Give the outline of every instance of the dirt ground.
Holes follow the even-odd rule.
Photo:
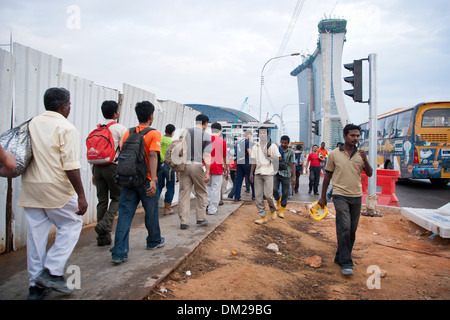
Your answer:
[[[228,218],[208,237],[164,280],[146,298],[152,300],[235,300],[239,299],[248,300],[284,299],[291,300],[358,300],[362,299],[385,300],[389,299],[402,300],[450,300],[450,240],[437,237],[429,239],[431,233],[403,217],[398,209],[390,210],[379,208],[382,217],[361,216],[355,246],[353,250],[354,276],[344,276],[333,261],[336,248],[334,209],[330,203],[328,216],[320,221],[314,220],[309,214],[304,204],[288,203],[284,220],[279,218],[264,225],[255,225],[254,220],[258,218],[254,202],[246,202]],[[315,269],[306,263],[306,259],[313,256],[320,256],[323,264]],[[272,242],[279,246],[279,254],[265,248]],[[380,276],[377,269],[382,271]]]

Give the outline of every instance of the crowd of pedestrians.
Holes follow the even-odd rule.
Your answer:
[[[338,250],[335,261],[350,275],[352,266],[351,254],[360,206],[360,188],[351,181],[358,176],[363,168],[370,177],[371,169],[364,152],[360,152],[360,157],[354,157],[359,130],[356,126],[344,129],[344,142],[329,155],[324,144],[314,145],[310,154],[306,158],[300,145],[290,148],[290,136],[283,135],[278,144],[271,141],[268,129],[261,126],[257,131],[257,139],[253,140],[251,131],[246,131],[241,139],[228,146],[222,135],[222,125],[216,122],[210,125],[211,133],[206,132],[210,119],[204,114],[197,115],[195,126],[185,129],[178,140],[183,147],[175,152],[173,136],[176,129],[173,124],[166,124],[164,135],[152,127],[155,107],[150,101],[136,103],[135,109],[138,125],[128,129],[118,123],[118,104],[114,101],[104,101],[101,110],[104,118],[97,127],[98,132],[88,146],[88,160],[91,164],[92,182],[96,187],[98,200],[96,232],[98,246],[113,246],[110,250],[113,264],[121,264],[128,261],[130,227],[139,202],[145,210],[146,246],[149,251],[163,247],[165,243],[159,225],[159,198],[165,188],[163,215],[175,214],[172,207],[176,182],[179,182],[178,213],[181,231],[191,228],[191,191],[197,198],[195,207],[196,219],[195,224],[199,227],[208,225],[207,215],[216,215],[222,200],[224,179],[231,177],[234,186],[227,197],[241,202],[241,191],[244,181],[246,190],[255,202],[259,218],[254,223],[261,225],[277,218],[285,218],[284,214],[289,196],[299,192],[299,179],[302,172],[309,173],[309,194],[319,195],[318,189],[320,173],[326,173],[319,205],[325,206],[327,189],[333,174],[333,194],[338,214]],[[28,259],[29,299],[43,299],[51,289],[67,294],[72,292],[63,280],[63,269],[77,242],[82,228],[82,216],[87,210],[87,203],[80,175],[79,132],[67,119],[71,108],[69,91],[62,88],[49,88],[44,95],[45,112],[33,118],[29,126],[33,150],[38,150],[22,177],[22,188],[18,205],[24,207],[28,224],[27,253]],[[2,174],[14,168],[14,158],[1,147],[0,156]],[[109,157],[102,156],[100,147],[93,142],[101,135],[109,144]],[[166,161],[167,157],[184,159],[183,169],[176,170]],[[48,235],[53,224],[57,227],[55,242],[50,249],[46,249]],[[113,243],[111,236],[116,216],[118,216]],[[353,164],[352,168],[345,166],[349,159]],[[352,221],[351,228],[345,225],[345,221]]]

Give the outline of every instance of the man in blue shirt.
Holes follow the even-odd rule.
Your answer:
[[[235,187],[235,191],[234,195],[235,201],[241,200],[241,193],[242,183],[245,176],[249,182],[249,178],[251,169],[250,159],[251,155],[251,140],[252,134],[250,130],[249,130],[244,133],[244,138],[240,141],[236,147],[236,172]],[[251,183],[252,193],[252,199],[256,198],[255,197],[254,185],[255,184]]]

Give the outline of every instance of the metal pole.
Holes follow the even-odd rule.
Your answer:
[[[369,123],[370,127],[369,136],[369,162],[373,169],[373,175],[368,180],[368,195],[376,195],[377,167],[377,89],[376,66],[376,54],[370,54],[369,57],[369,78],[370,76],[369,87],[370,94],[369,99]]]
[[[276,59],[292,56],[298,56],[301,54],[299,53],[292,53],[292,54],[274,57],[268,60],[264,65],[261,71],[261,78],[260,95],[259,114],[259,121],[261,124],[262,120],[262,92],[264,84],[264,74],[263,76],[264,70],[265,68],[268,63],[273,60]]]

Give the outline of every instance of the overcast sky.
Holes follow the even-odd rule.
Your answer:
[[[0,0],[0,43],[8,43],[11,29],[14,41],[63,59],[63,71],[93,81],[97,84],[122,90],[122,83],[127,83],[152,92],[160,99],[169,99],[183,103],[207,104],[240,109],[246,97],[249,103],[242,110],[259,118],[261,71],[265,62],[278,54],[295,9],[300,0],[192,0],[100,1]],[[301,11],[283,54],[300,53],[313,53],[316,47],[318,35],[317,25],[324,16],[348,20],[346,40],[343,51],[343,63],[366,57],[371,53],[378,53],[378,114],[394,108],[414,105],[420,102],[450,100],[450,1],[446,0],[323,0],[319,1],[305,0]],[[288,74],[302,62],[300,56],[276,59],[277,65],[268,64],[264,72],[266,80],[262,99],[263,119],[281,111],[283,106],[298,103],[297,80]],[[358,123],[368,118],[368,104],[355,104],[345,95],[345,101],[351,121]],[[298,111],[295,106],[287,106],[283,113],[292,140],[298,140]],[[350,89],[350,85],[343,83],[344,89]],[[350,75],[343,69],[343,76]]]

